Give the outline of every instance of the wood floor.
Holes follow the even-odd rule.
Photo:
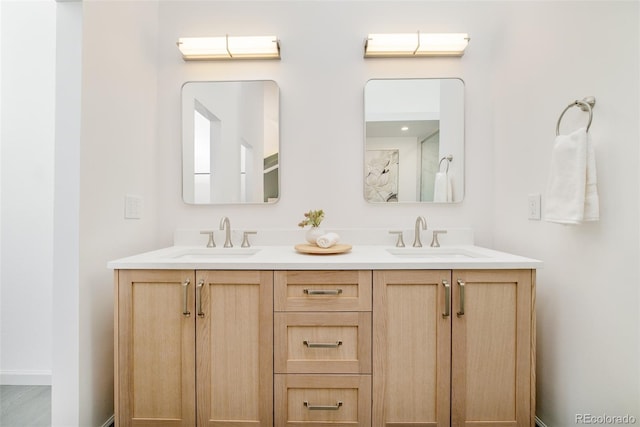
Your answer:
[[[51,427],[51,386],[28,386],[0,385],[0,426],[5,427]]]

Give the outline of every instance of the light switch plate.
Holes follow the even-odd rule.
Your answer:
[[[541,220],[541,193],[528,194],[528,219],[533,220]]]
[[[125,219],[140,219],[142,216],[142,203],[143,205],[142,197],[134,195],[125,195],[125,213],[124,215]]]

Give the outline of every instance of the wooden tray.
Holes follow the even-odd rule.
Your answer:
[[[309,244],[299,244],[294,246],[298,252],[306,254],[323,255],[344,253],[349,251],[352,249],[352,245],[346,244],[337,244],[328,248],[321,248],[321,247]]]

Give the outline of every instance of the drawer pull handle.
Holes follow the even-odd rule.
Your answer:
[[[459,303],[460,305],[460,309],[457,313],[458,318],[459,317],[465,315],[465,282],[459,279],[457,280],[460,290],[460,299]]]
[[[339,401],[334,405],[310,405],[308,401],[304,401],[304,406],[309,410],[337,410],[343,405],[343,401]]]
[[[451,291],[449,282],[447,280],[443,280],[442,282],[444,286],[445,290],[445,302],[444,313],[441,315],[445,318],[450,316],[450,303]]]
[[[182,314],[186,317],[190,317],[190,312],[188,308],[188,288],[190,283],[190,279],[186,279],[184,283],[182,284],[183,292],[183,312]]]
[[[309,348],[338,348],[341,344],[342,346],[342,341],[337,341],[334,343],[316,343],[310,342],[307,340],[303,340],[303,344]]]
[[[304,289],[303,292],[308,295],[338,295],[342,294],[342,289],[325,290],[319,289]]]

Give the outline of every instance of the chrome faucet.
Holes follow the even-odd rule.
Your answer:
[[[225,232],[225,238],[224,247],[227,248],[233,247],[233,245],[231,241],[231,229],[230,222],[228,217],[225,216],[221,218],[220,226],[220,230],[224,230]]]
[[[413,245],[413,247],[422,247],[422,245],[420,237],[420,229],[425,230],[427,229],[427,224],[426,220],[423,216],[419,216],[416,218],[415,229],[415,235]]]

